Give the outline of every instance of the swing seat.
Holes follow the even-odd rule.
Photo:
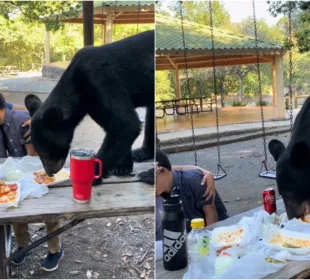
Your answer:
[[[215,175],[214,176],[214,180],[216,180],[216,181],[221,179],[227,176],[227,174],[225,173],[220,173]]]
[[[259,177],[271,179],[276,179],[276,172],[272,171],[265,171],[261,173],[260,172]]]
[[[219,163],[217,166],[217,173],[213,175],[215,181],[219,180],[227,176],[227,174],[223,168]]]

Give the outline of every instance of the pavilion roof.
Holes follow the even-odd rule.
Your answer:
[[[167,51],[178,51],[183,50],[183,42],[182,37],[181,24],[179,19],[166,17],[156,14],[156,52],[159,53]],[[214,38],[214,45],[216,50],[255,50],[255,38],[240,34],[236,34],[232,32],[217,28],[213,28]],[[184,27],[185,40],[186,48],[189,50],[211,50],[211,27],[205,25],[184,21],[183,27]],[[282,45],[278,43],[269,42],[258,40],[258,50],[281,51],[283,50]]]

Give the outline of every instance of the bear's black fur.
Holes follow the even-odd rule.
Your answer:
[[[33,145],[41,160],[48,175],[52,175],[61,169],[68,154],[73,136],[74,130],[83,118],[87,114],[106,131],[106,135],[102,145],[97,154],[98,158],[103,161],[103,177],[111,173],[117,175],[125,175],[131,173],[133,169],[133,159],[140,161],[154,158],[154,32],[153,30],[141,33],[116,42],[98,47],[87,47],[78,51],[56,86],[42,105],[40,99],[33,95],[28,95],[25,100],[25,104],[32,117],[32,125],[31,136]],[[140,149],[135,150],[131,154],[131,147],[141,131],[141,125],[135,108],[142,107],[147,107],[144,143]],[[90,140],[93,135],[89,135]]]
[[[309,214],[310,204],[310,124],[310,98],[308,97],[296,118],[293,129],[293,133],[286,149],[284,145],[281,141],[275,139],[270,141],[269,146],[269,150],[277,163],[276,170],[276,178],[279,192],[283,199],[289,219],[295,218],[299,218],[305,215]]]

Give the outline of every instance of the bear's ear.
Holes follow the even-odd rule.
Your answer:
[[[290,154],[290,163],[292,167],[297,168],[302,168],[306,167],[310,165],[310,153],[308,145],[304,142],[302,141],[298,141],[300,142],[296,142],[293,147]]]
[[[41,100],[37,96],[33,94],[30,94],[26,96],[24,102],[25,106],[27,109],[31,117],[33,116],[36,111],[40,108],[42,104]]]
[[[50,107],[44,112],[43,117],[43,121],[46,126],[50,128],[54,128],[58,127],[63,120],[63,112],[61,108],[57,105],[53,105]]]
[[[281,141],[274,139],[270,141],[268,145],[269,150],[275,161],[278,161],[279,158],[286,149],[284,145]]]

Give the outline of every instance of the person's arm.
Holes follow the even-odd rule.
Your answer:
[[[24,145],[27,152],[27,155],[32,156],[37,156],[37,154],[32,144],[26,144]]]
[[[209,205],[207,205],[203,206],[202,210],[203,210],[205,216],[205,220],[206,220],[208,226],[217,222],[218,222],[218,216],[215,205],[213,204]]]
[[[20,111],[27,111],[26,107],[25,106],[9,103],[7,101],[6,106],[7,108],[11,110]]]
[[[192,190],[193,196],[194,194],[195,203],[197,208],[202,210],[204,214],[207,225],[213,224],[214,223],[218,221],[218,216],[215,204],[215,194],[209,199],[204,198],[204,194],[207,188],[207,185],[203,185],[199,184],[203,175],[196,172],[192,172],[191,176],[189,176],[187,180],[187,184]]]
[[[26,107],[21,105],[13,104],[12,103],[13,107],[12,105],[13,110],[18,111],[27,111]]]
[[[175,166],[176,165],[172,166],[172,170],[183,171],[197,169],[201,171],[204,175],[204,176],[201,182],[201,185],[207,185],[206,192],[205,190],[204,197],[207,199],[205,200],[209,200],[210,198],[215,196],[215,186],[213,174],[209,171],[202,168],[198,166],[192,165],[179,165]]]
[[[31,142],[31,138],[25,139],[25,137],[24,136],[28,129],[24,125],[28,120],[29,122],[30,117],[26,113],[22,115],[21,115],[19,119],[20,125],[20,129],[19,133],[20,133],[21,144],[23,144],[27,152],[27,155],[32,156],[37,156],[37,154]]]

